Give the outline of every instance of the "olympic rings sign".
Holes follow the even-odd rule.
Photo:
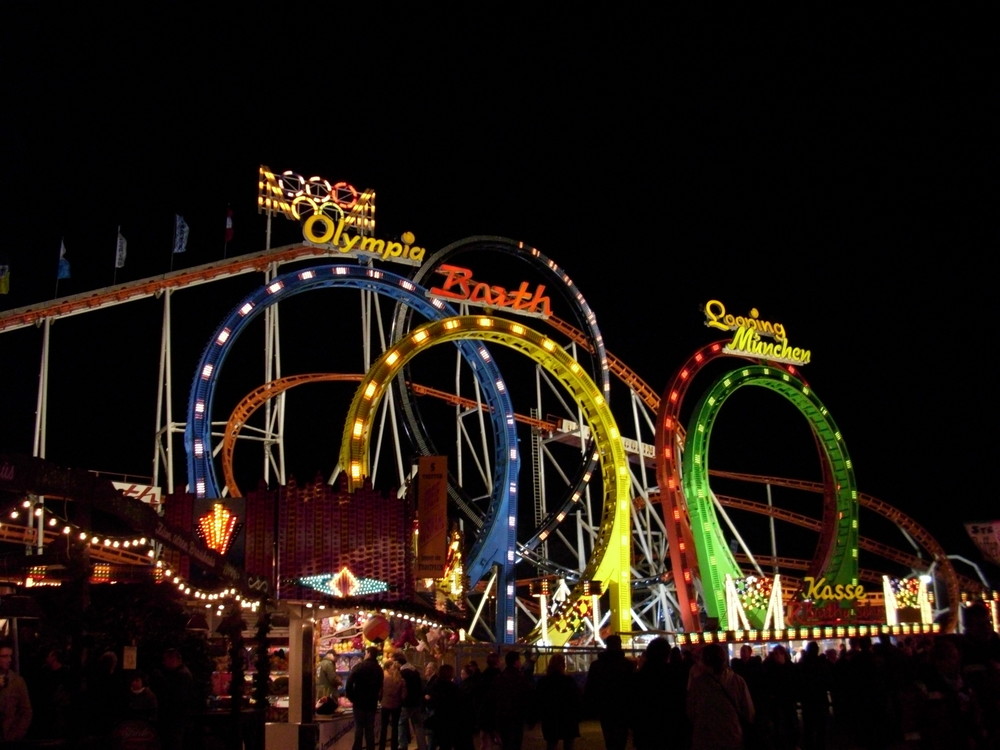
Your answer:
[[[419,266],[426,254],[426,249],[413,244],[415,240],[413,232],[404,232],[398,241],[385,241],[370,236],[375,226],[375,190],[360,191],[344,181],[334,183],[317,176],[307,178],[288,170],[279,175],[262,165],[259,169],[258,198],[258,210],[278,213],[301,223],[305,241],[317,244],[333,244],[341,253],[356,255],[360,253],[375,255],[384,260]]]

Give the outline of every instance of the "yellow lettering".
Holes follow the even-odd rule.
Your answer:
[[[834,601],[855,600],[862,604],[866,599],[866,594],[862,585],[858,584],[837,584],[833,586],[827,583],[825,577],[817,579],[811,576],[806,576],[802,579],[806,585],[803,598],[807,600],[820,601]]]
[[[385,245],[384,240],[367,237],[361,239],[360,247],[359,248],[361,251],[368,252],[375,254],[382,255]]]
[[[719,322],[719,319],[725,316],[725,308],[722,302],[715,300],[710,300],[705,306],[704,311],[707,319],[706,326],[713,327],[722,330],[729,330],[729,326]]]
[[[329,243],[334,236],[336,229],[334,222],[327,216],[321,213],[317,213],[308,217],[303,224],[303,235],[306,240],[319,244],[324,244]],[[322,226],[317,232],[316,228],[317,224]]]
[[[787,342],[787,334],[784,325],[760,319],[760,313],[756,308],[752,308],[747,316],[736,316],[727,313],[724,304],[718,300],[711,300],[704,305],[704,313],[706,317],[705,325],[722,330],[736,330],[744,328],[772,338],[778,342]]]
[[[361,239],[360,235],[355,235],[353,236],[345,234],[340,244],[342,253],[351,252]]]

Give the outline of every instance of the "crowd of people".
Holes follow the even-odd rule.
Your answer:
[[[405,750],[414,742],[417,750],[502,750],[521,748],[526,726],[534,725],[543,714],[542,729],[553,748],[558,740],[566,739],[565,750],[571,750],[572,739],[577,736],[583,700],[574,680],[565,674],[565,661],[561,656],[551,659],[547,673],[536,681],[533,671],[534,659],[522,661],[522,655],[514,649],[503,655],[490,653],[483,668],[474,659],[466,663],[457,675],[453,665],[427,661],[422,671],[409,662],[402,651],[396,651],[379,667],[379,648],[369,647],[363,660],[352,668],[345,681],[345,694],[354,709],[354,750],[375,750],[377,741],[379,750]],[[572,706],[572,721],[553,723],[551,719],[568,706]],[[378,707],[382,718],[377,720]]]
[[[587,711],[599,720],[607,750],[624,750],[630,741],[635,750],[659,748],[706,750],[830,750],[859,747],[866,750],[939,749],[983,750],[1000,748],[1000,641],[984,605],[965,607],[963,633],[903,637],[856,637],[824,651],[816,641],[808,642],[797,654],[781,643],[755,647],[745,644],[731,658],[726,645],[715,643],[685,650],[671,646],[665,638],[655,638],[635,660],[623,653],[618,636],[608,637],[605,651],[590,665],[585,690]]]
[[[42,663],[25,679],[13,666],[15,648],[12,642],[0,641],[0,748],[62,747],[84,750],[103,750],[126,746],[126,737],[132,746],[140,747],[140,739],[161,750],[181,750],[186,747],[186,737],[197,698],[194,678],[177,649],[169,648],[163,652],[161,665],[149,675],[137,669],[120,670],[118,655],[110,649],[79,670],[70,666],[59,648],[43,649]]]
[[[399,650],[385,661],[363,707],[364,726],[356,729],[354,750],[370,749],[409,750],[413,739],[417,750],[521,750],[526,728],[539,725],[548,750],[571,750],[585,718],[599,720],[605,750],[834,750],[856,748],[867,750],[937,749],[990,750],[1000,747],[1000,641],[985,606],[965,607],[962,633],[889,637],[855,637],[825,650],[814,640],[796,652],[782,644],[743,645],[732,656],[727,645],[713,643],[681,650],[662,636],[652,639],[641,652],[626,653],[619,636],[611,634],[581,681],[568,674],[563,654],[549,654],[544,672],[536,675],[534,655],[513,650],[489,655],[483,668],[474,660],[463,665],[458,676],[451,665],[430,662],[421,674]],[[376,731],[373,709],[382,699],[381,731]],[[373,648],[367,668],[374,675],[379,650]]]

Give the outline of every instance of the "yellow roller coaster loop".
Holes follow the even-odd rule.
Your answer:
[[[542,334],[517,322],[489,316],[456,316],[420,326],[399,339],[374,363],[359,386],[348,413],[341,448],[341,466],[346,470],[349,489],[358,488],[369,473],[368,447],[373,419],[385,390],[402,367],[417,354],[430,346],[461,339],[483,340],[506,346],[524,354],[545,369],[567,389],[579,405],[593,433],[601,460],[604,495],[602,521],[592,554],[580,581],[600,581],[610,595],[611,627],[618,632],[631,632],[630,553],[630,481],[627,460],[618,427],[601,391],[580,365],[555,342]],[[544,638],[554,645],[564,645],[574,633],[565,627],[565,621],[579,603],[590,604],[583,585],[576,583],[564,605],[552,615],[547,635],[534,631],[526,640]],[[484,348],[481,356],[489,356]]]

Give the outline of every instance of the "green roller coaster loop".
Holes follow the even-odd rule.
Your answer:
[[[788,400],[808,419],[831,468],[835,486],[836,522],[835,546],[823,577],[830,586],[858,584],[858,497],[852,464],[841,434],[828,412],[809,386],[783,369],[761,365],[738,368],[720,377],[698,403],[689,423],[683,457],[683,486],[702,579],[703,595],[707,616],[718,620],[720,629],[732,629],[737,624],[728,622],[725,586],[726,575],[740,579],[743,574],[726,542],[716,514],[709,479],[708,447],[713,426],[723,404],[737,389],[746,386],[759,386],[773,390]],[[752,627],[762,627],[765,609],[746,612]],[[842,608],[850,608],[855,602],[846,599],[839,601]]]
[[[544,335],[515,321],[482,315],[451,317],[423,325],[410,331],[394,343],[372,366],[359,386],[347,415],[339,462],[347,473],[349,482],[359,482],[368,472],[368,445],[373,417],[388,385],[410,359],[430,346],[461,339],[472,339],[493,342],[521,352],[543,367],[566,388],[579,405],[595,439],[601,462],[604,502],[599,531],[581,581],[599,581],[610,597],[610,627],[617,632],[631,632],[630,552],[631,548],[631,485],[627,459],[619,430],[601,390],[579,364],[559,345]],[[560,646],[568,642],[579,623],[576,615],[581,604],[589,605],[589,596],[578,581],[567,599],[548,621],[548,634],[541,633],[538,626],[523,640],[534,642],[546,635],[551,645]],[[511,548],[508,552],[512,560],[516,551]]]

